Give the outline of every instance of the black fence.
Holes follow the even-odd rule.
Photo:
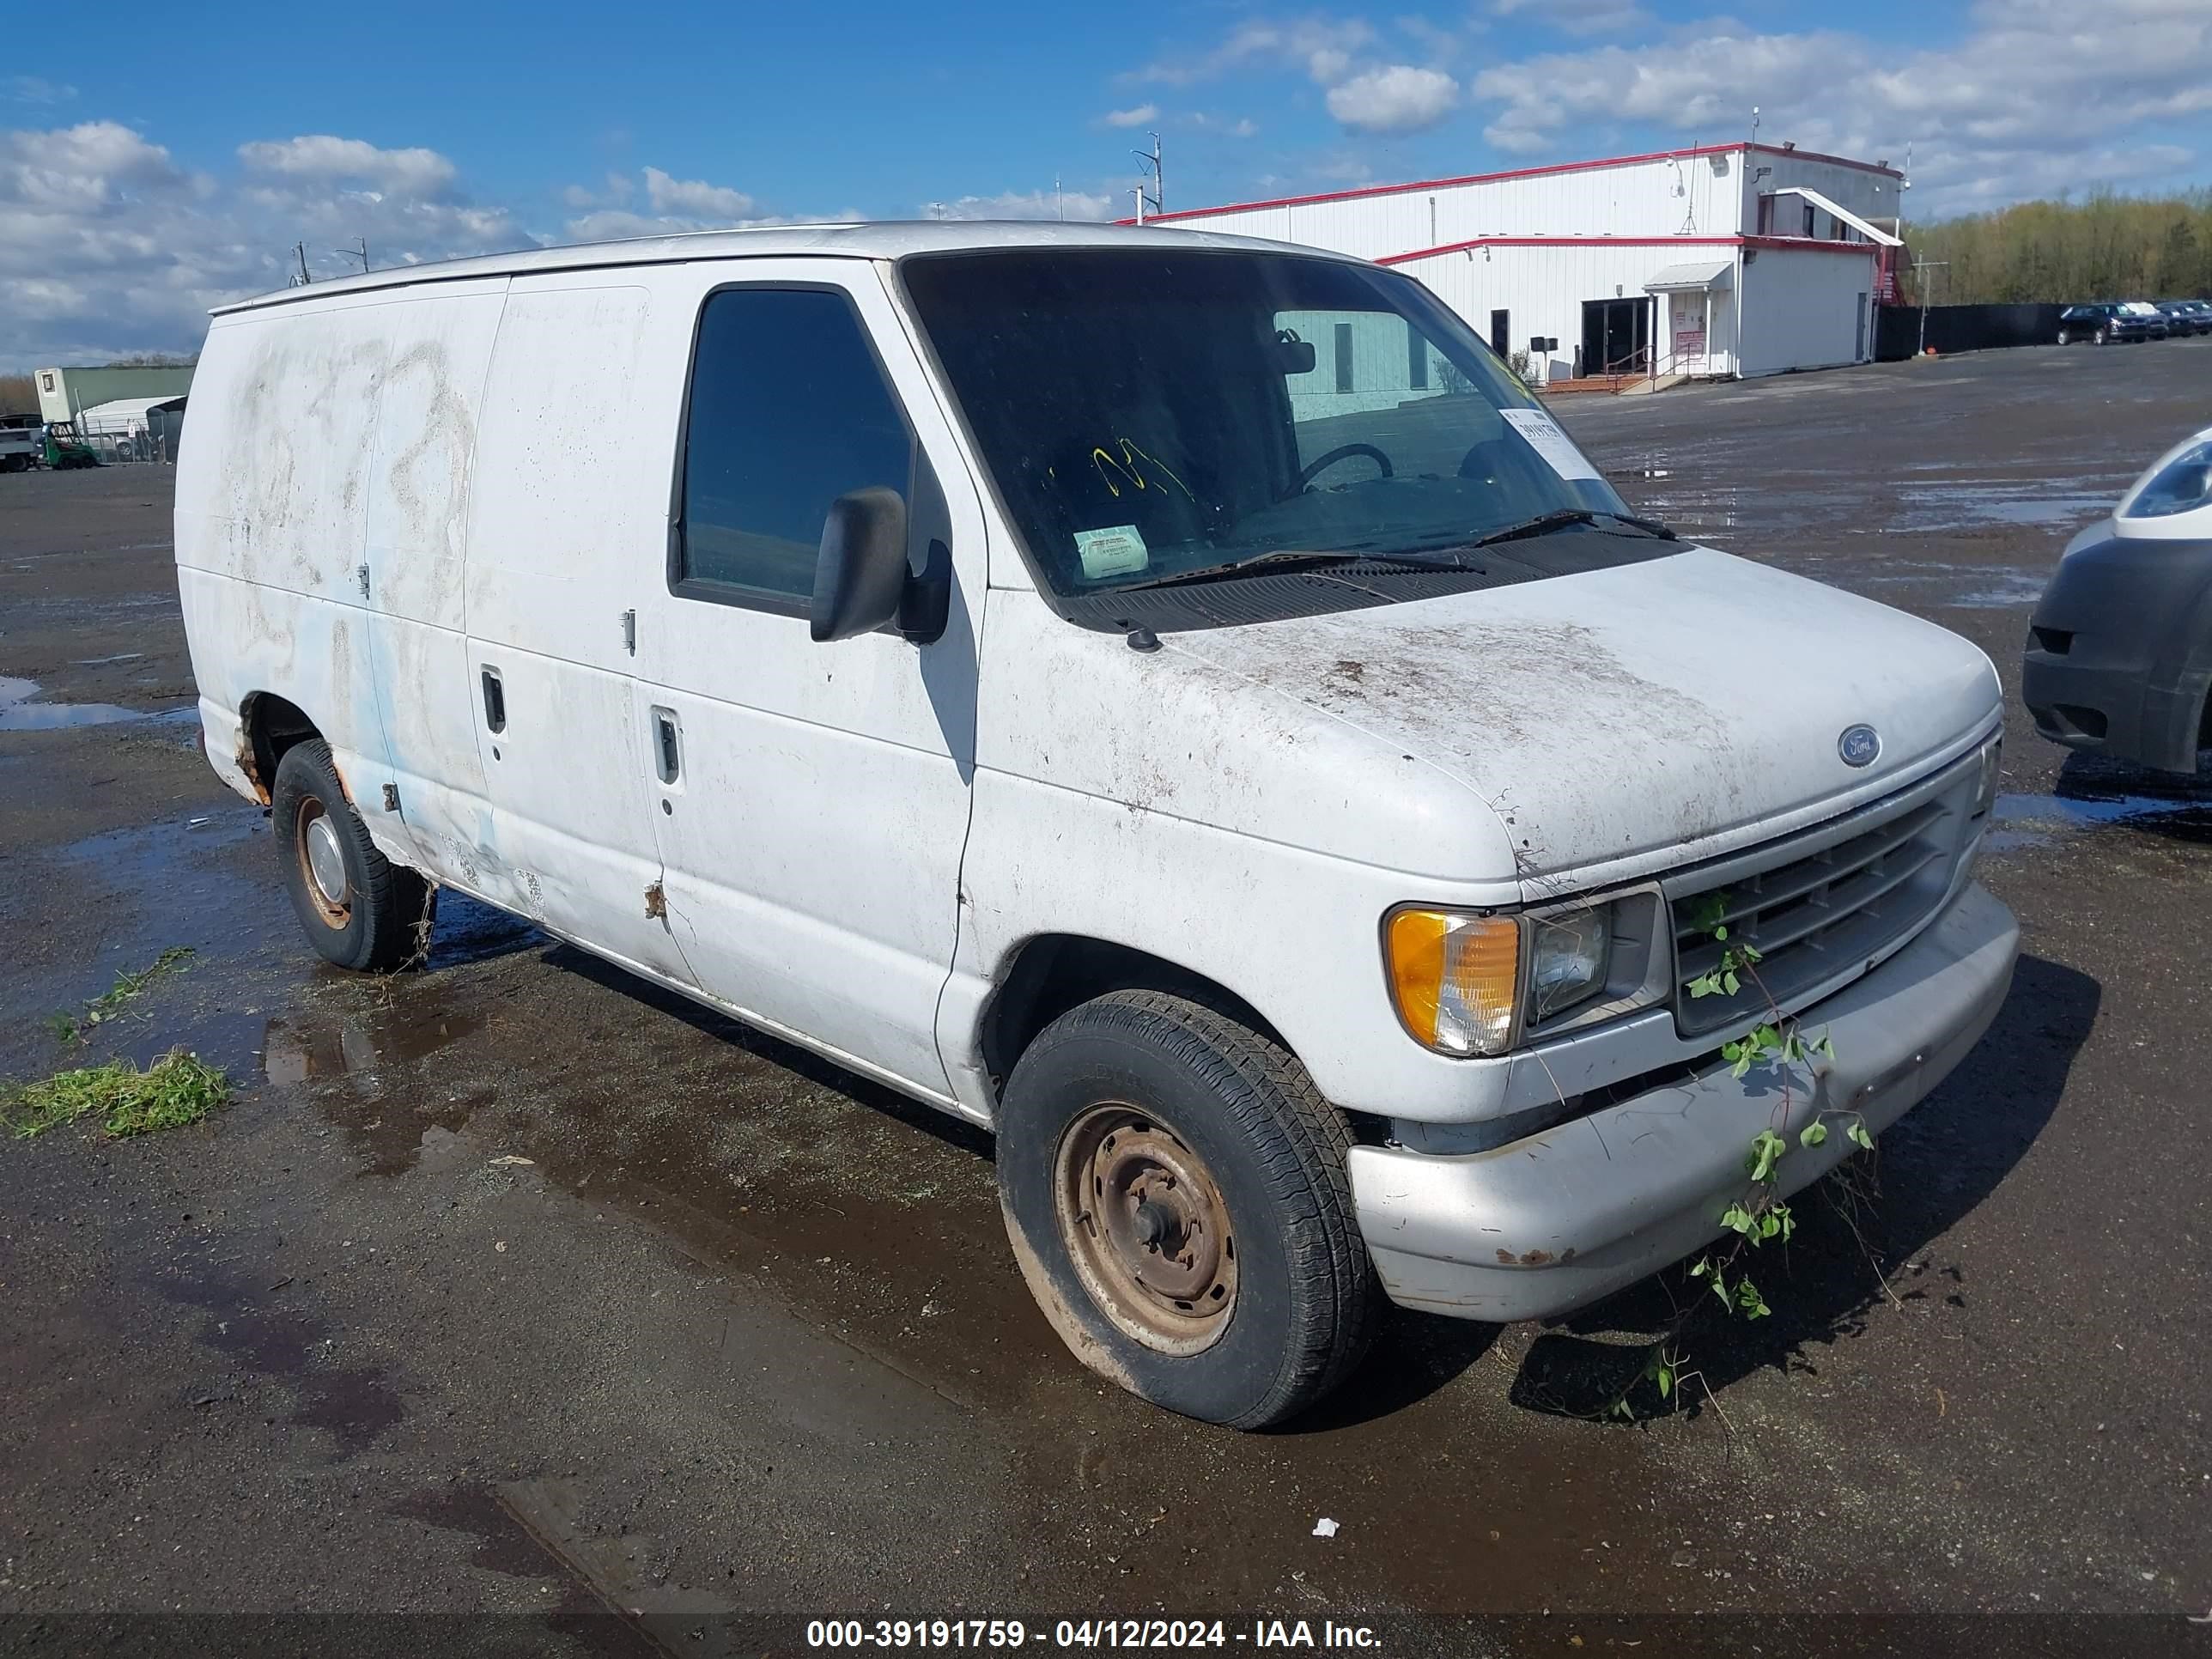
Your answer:
[[[1975,304],[1926,307],[1924,343],[1940,354],[2054,342],[2063,306],[2057,304]],[[1897,361],[1915,356],[1923,345],[1923,308],[1907,306],[1885,306],[1876,311],[1875,356],[1878,361]]]

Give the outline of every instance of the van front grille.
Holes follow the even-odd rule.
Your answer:
[[[1826,825],[1676,877],[1663,883],[1671,908],[1676,958],[1675,1018],[1679,1033],[1692,1037],[1742,1023],[1778,1006],[1786,1012],[1815,989],[1853,977],[1933,915],[1951,889],[1959,858],[1971,840],[1964,831],[1972,799],[1960,799],[1960,771],[1956,767],[1889,799]],[[1737,989],[1692,995],[1692,986],[1722,967],[1724,952],[1748,944],[1759,954],[1756,964],[1739,969]],[[1725,943],[1712,936],[1722,927],[1728,932]]]

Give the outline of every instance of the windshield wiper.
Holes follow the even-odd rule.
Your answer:
[[[1422,557],[1412,555],[1345,551],[1321,552],[1294,550],[1279,550],[1250,557],[1120,586],[1112,591],[1127,592],[1222,580],[1260,570],[1319,569],[1359,564],[1407,570],[1453,570],[1465,568],[1457,559]]]
[[[1663,523],[1630,515],[1582,507],[1572,507],[1554,510],[1485,535],[1470,544],[1478,547],[1544,535],[1573,525],[1592,525],[1603,519],[1607,523],[1623,525],[1665,540],[1679,540],[1677,534]]]

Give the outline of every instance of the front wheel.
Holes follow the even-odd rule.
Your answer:
[[[284,879],[307,939],[319,954],[337,966],[355,970],[392,971],[420,954],[431,917],[434,891],[418,872],[392,863],[374,846],[336,771],[327,744],[316,738],[287,749],[276,769],[271,793],[271,807]]]
[[[1349,1374],[1368,1342],[1382,1300],[1356,1224],[1346,1167],[1349,1129],[1292,1056],[1274,1042],[1211,1008],[1163,993],[1124,990],[1083,1004],[1051,1024],[1021,1057],[1005,1089],[996,1153],[1002,1210],[1023,1275],[1058,1334],[1085,1365],[1133,1393],[1188,1417],[1250,1430],[1274,1425],[1313,1405]]]
[[[2110,343],[2109,330],[2103,328],[2099,328],[2093,337],[2094,344],[2101,347]]]
[[[2070,335],[2069,331],[2062,329],[2057,332],[2056,343],[2063,347],[2070,343]]]

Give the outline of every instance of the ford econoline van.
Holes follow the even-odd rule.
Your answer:
[[[1415,280],[1346,258],[1221,235],[1107,227],[892,224],[713,233],[378,272],[223,308],[206,339],[178,487],[176,555],[209,756],[230,786],[272,808],[284,882],[315,949],[343,967],[387,970],[410,959],[437,890],[449,888],[994,1132],[1012,1252],[1054,1328],[1085,1364],[1176,1412],[1250,1428],[1296,1413],[1347,1375],[1382,1302],[1485,1322],[1559,1315],[1698,1250],[1745,1191],[1752,1138],[1783,1134],[1780,1191],[1832,1168],[1854,1137],[1798,1138],[1816,1120],[1881,1131],[1960,1061],[2007,994],[2015,924],[1971,878],[1996,779],[2000,685],[1981,653],[1936,625],[1689,541],[1638,517],[1456,313]],[[1746,1069],[1721,1051],[1766,1024],[1805,1040]]]

